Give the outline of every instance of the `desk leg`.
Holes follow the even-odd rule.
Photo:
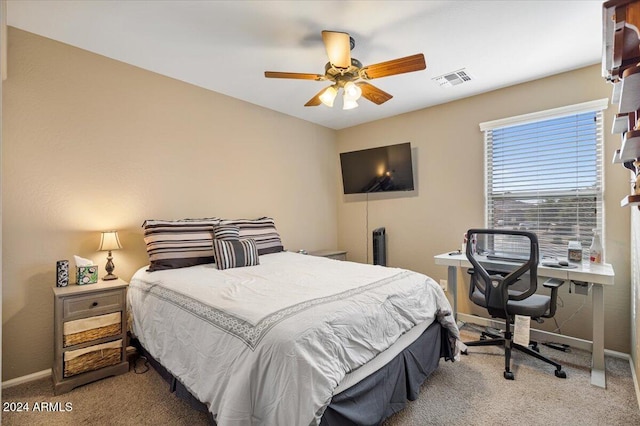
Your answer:
[[[457,266],[448,266],[448,290],[451,292],[453,301],[452,302],[453,316],[457,323]]]
[[[592,287],[592,302],[593,336],[592,359],[591,384],[599,387],[606,388],[604,349],[604,309],[603,286],[599,284],[594,283]]]

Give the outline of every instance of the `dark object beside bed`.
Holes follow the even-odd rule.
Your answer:
[[[426,378],[437,368],[440,358],[454,359],[449,337],[449,331],[436,320],[417,339],[383,367],[358,383],[333,397],[322,418],[321,426],[350,425],[379,425],[388,417],[404,408],[408,400],[415,400],[418,396],[420,387]],[[139,353],[145,356],[156,370],[170,385],[170,390],[185,400],[196,410],[208,412],[208,407],[193,396],[186,387],[157,361],[142,347],[137,339],[132,339],[132,344],[137,348]],[[209,413],[212,424],[216,424],[210,412]]]

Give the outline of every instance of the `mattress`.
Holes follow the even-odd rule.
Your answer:
[[[458,332],[450,314],[451,309],[440,287],[430,278],[412,271],[346,262],[285,252],[260,256],[259,266],[219,271],[211,264],[150,273],[143,268],[132,277],[128,298],[133,318],[133,331],[145,348],[198,399],[207,404],[219,425],[279,424],[318,424],[324,410],[339,387],[358,380],[380,367],[368,362],[379,357],[379,365],[384,365],[384,352],[398,341],[398,352],[417,337],[420,331],[437,319],[456,337]]]

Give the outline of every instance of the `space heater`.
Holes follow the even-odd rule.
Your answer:
[[[386,266],[386,236],[384,226],[373,230],[373,259],[374,265]]]

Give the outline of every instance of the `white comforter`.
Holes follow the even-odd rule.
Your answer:
[[[149,273],[143,267],[133,277],[129,287],[128,298],[133,319],[133,331],[147,350],[174,375],[199,399],[207,404],[219,425],[305,425],[318,423],[334,389],[346,374],[372,359],[416,324],[438,318],[458,337],[458,331],[451,316],[441,315],[452,310],[441,288],[430,278],[416,272],[283,252],[260,256],[261,265],[220,271],[213,264]]]

